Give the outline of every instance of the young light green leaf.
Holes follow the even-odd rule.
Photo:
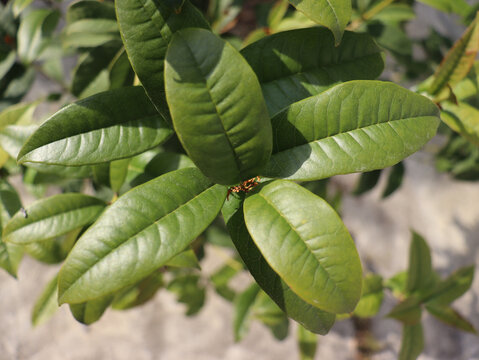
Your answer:
[[[49,282],[41,294],[38,298],[33,308],[31,319],[33,326],[39,325],[45,322],[51,318],[59,308],[57,301],[58,287],[58,275],[56,274],[53,279]]]
[[[180,29],[190,27],[209,28],[208,24],[199,11],[187,0],[183,5],[181,11],[178,15],[175,10],[163,1],[153,0],[117,0],[115,3],[118,21],[124,45],[133,68],[151,100],[158,110],[165,118],[169,120],[169,115],[164,98],[164,61],[168,44],[173,34]]]
[[[435,317],[444,323],[448,325],[464,331],[472,333],[477,335],[477,332],[472,324],[466,319],[456,311],[450,307],[446,306],[440,306],[430,305],[426,304],[425,306],[428,312]]]
[[[122,196],[107,209],[94,225],[89,228],[78,241],[66,260],[59,277],[59,303],[79,303],[100,297],[135,283],[163,265],[170,259],[182,251],[212,222],[220,210],[226,196],[227,189],[218,185],[214,186],[195,168],[185,168],[164,175],[133,189]]]
[[[418,290],[424,290],[433,285],[434,277],[432,266],[430,250],[428,245],[422,236],[413,231],[409,252],[408,280],[406,290],[411,293]]]
[[[376,44],[371,36],[365,34],[346,32],[340,46],[335,47],[333,38],[327,29],[315,27],[316,28],[300,29],[277,33],[253,43],[245,48],[241,52],[255,72],[258,77],[270,115],[274,114],[293,103],[321,92],[338,83],[350,80],[376,79],[384,69],[384,62],[380,49]]]
[[[421,323],[413,325],[404,325],[403,328],[401,347],[398,360],[416,360],[423,350],[424,346],[424,340],[423,329]]]
[[[141,87],[127,87],[100,93],[64,107],[43,123],[24,145],[18,156],[19,163],[36,162],[51,164],[76,166],[101,163],[133,156],[156,146],[165,141],[172,135],[173,131],[159,114],[151,103]]]
[[[189,156],[202,172],[216,183],[230,185],[254,177],[269,159],[271,152],[271,125],[258,81],[253,71],[239,53],[232,46],[209,31],[201,29],[187,29],[178,31],[172,38],[166,57],[165,72],[165,87],[174,127],[180,140]]]
[[[389,312],[387,316],[398,320],[405,324],[410,325],[414,325],[420,322],[422,313],[421,308],[421,301],[418,297],[414,296],[410,296],[403,301],[397,305]]]
[[[48,44],[48,38],[55,29],[60,17],[59,11],[46,9],[37,9],[30,12],[24,17],[22,18],[18,32],[18,55],[23,63],[32,63],[42,52]]]
[[[340,43],[344,31],[352,15],[352,10],[351,1],[347,0],[289,0],[292,5],[302,12],[309,18],[319,24],[327,27],[333,32],[336,46]]]
[[[234,317],[233,322],[234,334],[234,338],[236,342],[241,341],[243,337],[247,334],[249,328],[249,324],[252,318],[252,313],[253,305],[260,291],[260,287],[256,283],[252,283],[250,286],[236,297],[234,303]]]
[[[71,304],[69,305],[71,313],[77,321],[86,325],[89,325],[99,320],[103,314],[109,306],[113,300],[113,295],[108,295],[103,297],[83,303],[77,304]]]
[[[300,353],[300,360],[314,360],[317,348],[318,343],[318,339],[317,335],[311,332],[302,326],[300,325],[297,330],[297,337],[298,345]]]
[[[45,240],[61,235],[65,234],[73,230],[92,223],[104,209],[105,203],[97,198],[77,193],[56,195],[43,199],[37,201],[25,208],[25,212],[18,212],[6,225],[3,231],[3,241],[22,244]]]
[[[457,132],[476,145],[479,146],[479,109],[464,102],[459,102],[455,104],[451,102],[444,102],[440,104],[443,108],[441,115],[441,119],[452,129]]]
[[[332,313],[344,313],[353,311],[361,295],[362,273],[359,257],[352,239],[340,218],[327,202],[293,182],[278,180],[263,186],[259,192],[247,197],[244,207],[245,223],[256,245],[271,266],[296,294],[314,306]]]
[[[283,178],[308,181],[326,178],[334,175],[373,170],[391,166],[420,149],[425,143],[435,135],[439,122],[439,109],[428,99],[391,83],[376,81],[351,81],[334,87],[322,93],[293,104],[288,108],[279,113],[272,119],[273,133],[273,154],[269,163],[260,175],[272,178]]]
[[[432,289],[423,295],[423,301],[430,305],[441,306],[448,305],[461,296],[471,287],[474,275],[474,266],[470,266],[459,269],[446,279],[437,284],[435,288]]]
[[[367,274],[363,279],[363,284],[361,297],[359,302],[354,311],[354,315],[363,318],[367,318],[375,316],[379,312],[384,296],[383,280],[381,276],[376,274]]]
[[[301,324],[314,333],[326,335],[335,322],[335,315],[321,310],[309,304],[296,295],[281,278],[270,266],[256,246],[249,234],[244,221],[243,210],[243,200],[233,195],[223,206],[222,213],[228,229],[235,246],[246,265],[258,284],[289,317]]]
[[[11,106],[4,110],[0,114],[0,130],[3,130],[6,126],[11,125],[18,123],[27,123],[31,121],[33,113],[39,102],[31,102],[29,103],[21,103]]]
[[[473,65],[479,50],[479,14],[477,14],[474,20],[464,33],[461,38],[457,40],[453,47],[449,51],[436,71],[433,77],[433,80],[428,90],[429,93],[433,95],[437,95],[448,85],[453,86],[465,77]]]

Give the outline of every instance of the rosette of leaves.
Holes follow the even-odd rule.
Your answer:
[[[104,183],[120,195],[109,204],[81,198],[82,209],[92,202],[97,214],[76,224],[74,203],[42,208],[38,203],[26,208],[27,218],[18,213],[3,230],[7,241],[16,244],[39,242],[79,227],[86,227],[66,258],[58,276],[58,301],[71,304],[74,315],[86,324],[96,320],[119,293],[140,284],[192,244],[221,212],[237,251],[258,284],[285,314],[316,334],[326,334],[333,324],[336,314],[353,312],[361,294],[362,270],[358,254],[351,236],[339,216],[327,202],[294,182],[324,179],[334,175],[374,170],[394,165],[419,149],[435,134],[438,123],[438,109],[431,101],[394,84],[372,80],[382,73],[384,64],[380,50],[369,35],[345,32],[341,42],[327,29],[317,27],[274,34],[250,45],[240,52],[212,32],[198,10],[187,1],[174,6],[158,1],[119,0],[115,3],[119,28],[128,59],[141,84],[135,87],[121,87],[89,96],[63,108],[42,124],[24,144],[18,155],[18,163],[70,166],[90,166],[107,170]],[[145,153],[165,144],[172,136],[180,153],[150,180],[121,193],[123,179],[131,179],[147,169],[146,165],[133,171],[129,165]],[[45,236],[14,236],[18,234],[33,234],[36,226],[45,228]],[[65,222],[64,231],[53,231]],[[230,188],[240,191],[228,195]]]

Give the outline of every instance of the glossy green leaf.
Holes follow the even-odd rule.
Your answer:
[[[255,176],[269,159],[271,152],[271,125],[258,81],[254,73],[238,52],[229,44],[207,30],[197,29],[180,30],[174,35],[166,55],[165,76],[166,92],[175,130],[187,153],[200,170],[214,182],[227,185],[235,184]]]
[[[230,197],[222,209],[222,213],[231,237],[238,252],[258,284],[276,303],[290,318],[301,324],[311,331],[318,334],[324,335],[328,333],[335,321],[335,315],[321,310],[306,302],[296,295],[274,270],[270,266],[256,246],[249,234],[244,221],[243,210],[243,201],[235,195]]]
[[[311,332],[302,326],[298,326],[297,334],[297,338],[300,355],[300,360],[314,360],[317,349],[318,343],[318,339],[317,335]]]
[[[48,320],[55,314],[59,307],[57,302],[58,286],[58,275],[55,275],[53,279],[46,286],[41,294],[36,301],[33,308],[31,319],[33,326],[36,326],[46,322]]]
[[[479,147],[479,109],[464,102],[459,102],[456,104],[449,102],[444,102],[440,105],[444,108],[441,114],[441,119],[451,128]]]
[[[361,297],[359,302],[354,311],[354,315],[363,318],[367,318],[375,316],[379,311],[383,301],[384,295],[383,280],[381,276],[376,274],[367,274],[363,279],[363,284]]]
[[[89,325],[99,320],[103,314],[109,306],[113,300],[113,295],[109,295],[100,298],[83,303],[77,304],[70,304],[70,309],[72,314],[77,321],[86,325]]]
[[[72,94],[80,98],[84,98],[109,89],[110,84],[109,77],[109,65],[121,49],[121,42],[117,41],[112,41],[100,46],[94,48],[80,58],[76,67],[74,70],[71,88]]]
[[[437,284],[435,288],[432,289],[423,296],[423,300],[429,304],[439,306],[443,306],[448,305],[461,296],[471,287],[474,275],[474,266],[468,266],[470,267],[465,267],[458,270],[446,279]]]
[[[9,183],[4,180],[0,181],[0,222],[2,229],[5,225],[16,212],[20,210],[21,206],[21,201],[16,191]],[[16,277],[19,265],[23,256],[23,250],[21,246],[5,243],[0,237],[0,267],[7,271],[12,276]]]
[[[448,52],[440,65],[437,69],[433,77],[433,81],[428,90],[432,95],[436,95],[447,86],[453,86],[465,77],[473,65],[479,50],[479,15],[476,14],[476,18],[474,20],[461,37]]]
[[[399,162],[399,163],[393,166],[387,180],[386,186],[382,194],[382,197],[385,198],[389,196],[395,192],[401,185],[403,180],[405,169],[403,162]]]
[[[380,49],[370,35],[350,32],[346,32],[341,43],[338,47],[334,47],[334,40],[330,32],[323,28],[309,28],[282,32],[269,36],[246,47],[241,52],[255,72],[258,77],[269,112],[272,115],[293,103],[321,92],[338,83],[350,80],[375,79],[380,75],[384,67],[384,63]]]
[[[413,325],[404,325],[403,328],[401,346],[399,355],[398,360],[416,360],[423,350],[424,346],[424,338],[423,329],[422,325],[420,323]]]
[[[271,266],[294,291],[307,302],[323,310],[335,313],[344,313],[353,311],[361,295],[362,273],[360,261],[353,241],[346,228],[337,214],[325,201],[293,182],[278,180],[266,185],[257,193],[250,196],[245,200],[244,211],[247,228],[258,248]]]
[[[417,290],[422,290],[432,285],[434,279],[431,258],[430,250],[428,245],[422,236],[413,231],[412,234],[412,238],[409,251],[409,261],[407,281],[407,285],[406,290],[411,293]]]
[[[176,267],[184,267],[195,268],[199,269],[200,268],[198,259],[194,251],[190,248],[178,254],[169,260],[165,263],[165,266]]]
[[[38,9],[30,12],[24,17],[22,18],[18,32],[18,55],[23,63],[30,63],[38,57],[48,44],[48,38],[55,29],[60,17],[59,10]]]
[[[389,312],[387,316],[398,320],[407,325],[414,325],[420,322],[422,313],[420,305],[421,303],[420,298],[413,296],[407,298],[403,301],[397,305]]]
[[[83,235],[72,250],[60,272],[59,285],[59,303],[78,303],[99,297],[133,284],[153,272],[174,256],[184,250],[213,220],[220,210],[226,196],[227,189],[218,185],[213,186],[196,168],[187,168],[168,173],[133,189],[122,196],[108,208],[98,220]]]
[[[240,341],[247,333],[249,329],[249,324],[252,317],[252,313],[253,305],[260,291],[260,287],[256,283],[252,283],[250,286],[236,297],[234,303],[234,315],[233,324],[234,334],[234,338],[236,342]]]
[[[475,334],[478,334],[474,327],[470,322],[457,312],[453,309],[447,306],[438,306],[430,305],[426,304],[426,308],[428,312],[439,320],[450,326],[454,327],[461,330]]]
[[[418,150],[435,135],[439,123],[437,107],[428,99],[392,83],[376,81],[351,81],[334,87],[320,94],[293,104],[272,119],[273,131],[273,153],[270,162],[260,175],[275,178],[286,178],[294,180],[316,180],[340,174],[369,171],[393,165]]]
[[[185,2],[179,15],[163,1],[155,0],[116,0],[115,4],[120,30],[125,47],[132,66],[148,95],[159,111],[167,119],[168,113],[164,96],[164,61],[168,44],[173,34],[183,28],[192,27],[209,28],[208,24],[201,14],[189,1]]]
[[[75,193],[69,194],[61,194],[39,200],[25,208],[26,213],[18,212],[6,225],[3,231],[3,237],[4,241],[20,244],[26,244],[32,242],[45,240],[57,236],[62,235],[72,230],[76,229],[93,222],[103,210],[106,205],[100,200],[91,196]]]
[[[351,1],[347,0],[289,0],[290,3],[312,20],[319,24],[327,27],[333,32],[335,40],[335,44],[339,45],[344,31],[351,17],[352,13]]]
[[[199,312],[204,305],[206,292],[204,286],[201,284],[199,275],[190,274],[185,275],[180,275],[176,277],[173,281],[168,284],[167,289],[177,295],[177,301],[186,305],[186,315],[189,316],[193,315]]]
[[[381,170],[373,170],[375,171],[366,172],[361,174],[361,175],[354,191],[354,195],[360,195],[373,189],[377,184],[379,180],[381,174]]]
[[[111,307],[116,310],[125,310],[142,305],[154,297],[158,290],[164,286],[163,277],[161,271],[156,271],[136,284],[123,290],[116,294]]]
[[[69,105],[61,109],[40,126],[36,132],[30,137],[18,155],[19,163],[34,162],[62,165],[80,165],[95,164],[125,158],[138,154],[156,146],[166,140],[172,135],[173,131],[156,111],[141,87],[128,87],[97,94]]]
[[[243,212],[243,201],[235,196],[232,196],[225,204],[222,211],[224,218],[235,247],[251,273],[258,284],[290,318],[301,324],[314,333],[326,335],[333,325],[336,317],[335,315],[319,309],[306,302],[293,292],[289,287],[270,266],[256,246],[249,234],[244,221]]]

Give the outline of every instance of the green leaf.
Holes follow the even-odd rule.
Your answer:
[[[78,1],[70,5],[67,11],[66,18],[67,24],[71,24],[79,20],[92,18],[97,19],[109,19],[114,20],[116,19],[115,10],[113,3],[109,2],[102,2],[94,0],[86,0],[82,1]]]
[[[476,58],[479,48],[479,15],[476,14],[476,16],[474,20],[461,37],[448,52],[433,76],[433,80],[428,90],[432,95],[437,95],[447,86],[453,86],[465,77],[472,67]]]
[[[271,331],[274,337],[278,340],[284,340],[288,336],[289,328],[289,320],[284,312],[278,306],[267,294],[262,291],[261,290],[254,302],[252,310],[253,316],[254,318],[259,320],[268,327]]]
[[[60,194],[39,200],[28,206],[25,213],[19,212],[7,223],[3,231],[3,241],[22,244],[45,240],[61,235],[65,234],[72,230],[76,229],[93,222],[103,210],[105,206],[104,202],[96,198],[78,193],[73,193],[69,194]]]
[[[116,41],[112,41],[94,48],[80,58],[76,67],[74,70],[71,88],[72,94],[80,98],[84,98],[109,89],[110,84],[109,79],[109,65],[121,49],[121,42]]]
[[[236,296],[236,292],[229,286],[229,281],[238,274],[238,272],[242,270],[243,267],[238,263],[234,261],[228,261],[225,265],[221,267],[217,270],[211,275],[210,280],[214,287],[216,292],[225,299],[229,301],[233,301]]]
[[[401,186],[404,175],[405,169],[403,162],[399,162],[399,163],[393,166],[390,173],[389,174],[386,186],[382,194],[382,198],[386,198],[392,194]]]
[[[128,166],[131,159],[127,158],[125,159],[117,160],[110,163],[109,175],[111,188],[114,192],[118,193],[126,178],[128,170]]]
[[[187,306],[186,315],[189,316],[193,315],[200,311],[204,304],[206,292],[204,287],[200,282],[200,277],[197,275],[188,274],[186,275],[181,275],[176,277],[173,281],[168,284],[167,289],[177,295],[177,302],[183,303]]]
[[[56,10],[38,9],[30,12],[24,17],[22,18],[18,32],[18,55],[23,63],[32,63],[42,52],[48,44],[48,38],[55,29],[60,17],[60,12]]]
[[[177,14],[172,7],[168,6],[164,1],[154,0],[117,0],[115,3],[120,30],[125,47],[132,66],[148,95],[158,110],[165,118],[169,118],[168,112],[164,98],[164,61],[168,44],[173,34],[183,28],[192,27],[209,28],[208,24],[199,11],[187,1],[182,6],[181,13]]]
[[[439,123],[438,118],[439,112],[436,106],[428,99],[391,83],[376,81],[351,81],[334,87],[320,94],[295,103],[272,118],[273,134],[273,154],[269,163],[260,175],[268,177],[310,181],[326,178],[334,175],[373,170],[391,166],[420,149],[426,142],[434,136]]]
[[[441,114],[441,118],[449,127],[463,136],[475,145],[479,146],[479,109],[464,102],[459,102],[455,104],[451,102],[444,102],[440,104],[443,108]]]
[[[35,78],[36,73],[33,67],[26,68],[18,63],[15,63],[8,72],[2,79],[0,83],[0,111],[4,110],[7,107],[18,103],[30,88]]]
[[[398,360],[415,360],[420,355],[423,350],[424,346],[424,337],[422,325],[420,323],[413,325],[404,325],[403,329],[400,353],[399,354]]]
[[[444,323],[448,325],[464,331],[472,333],[477,335],[477,332],[474,327],[470,322],[457,312],[453,309],[447,306],[438,306],[430,305],[426,304],[425,306],[429,313]]]
[[[174,127],[180,140],[189,156],[202,172],[216,183],[230,185],[254,177],[269,159],[271,152],[271,125],[258,81],[254,73],[239,53],[229,44],[207,30],[199,29],[180,30],[174,35],[166,55],[165,76],[166,93]]]
[[[418,1],[446,13],[455,13],[463,17],[467,15],[471,9],[471,6],[464,0],[416,0]]]
[[[471,287],[474,275],[474,266],[470,266],[459,269],[446,279],[437,284],[435,288],[431,289],[430,291],[423,295],[423,301],[435,306],[443,306],[448,305],[461,296]]]
[[[0,183],[0,222],[2,229],[10,219],[21,207],[20,199],[15,189],[6,181],[2,180]],[[4,269],[14,277],[16,277],[19,265],[23,256],[23,250],[21,246],[5,243],[1,237],[0,240],[0,267]]]
[[[31,121],[33,113],[37,106],[39,102],[32,102],[28,103],[20,103],[9,107],[4,110],[0,113],[0,130],[6,129],[4,127],[18,123],[27,123]]]
[[[363,318],[369,318],[375,316],[379,312],[384,296],[383,280],[381,276],[376,274],[367,274],[363,279],[363,284],[361,297],[359,302],[354,311],[354,315]]]
[[[213,220],[220,210],[226,196],[227,189],[218,185],[213,186],[196,168],[187,168],[168,173],[133,189],[122,196],[107,209],[94,225],[89,228],[78,241],[65,262],[59,276],[59,303],[75,303],[84,302],[110,293],[135,283],[163,265],[171,258],[185,249]]]
[[[351,1],[347,0],[288,0],[298,10],[304,13],[309,18],[319,24],[327,27],[333,32],[336,46],[340,43],[344,31],[351,17],[352,13]]]
[[[12,10],[15,17],[18,17],[22,11],[28,7],[33,1],[34,0],[15,0],[13,1]]]
[[[385,282],[384,286],[392,291],[394,296],[398,298],[404,297],[406,295],[407,275],[407,271],[403,271],[398,273],[389,279]]]
[[[0,79],[4,79],[5,76],[12,67],[15,62],[16,56],[16,54],[14,50],[7,52],[2,52],[0,55]]]
[[[83,228],[78,228],[64,235],[58,237],[37,242],[34,242],[23,245],[23,248],[26,253],[38,261],[48,264],[57,264],[62,262],[66,257],[73,246]]]
[[[122,48],[109,65],[109,77],[110,89],[120,88],[120,87],[133,85],[135,74],[132,69],[126,52],[124,48]]]
[[[24,126],[14,125],[9,125],[0,131],[0,146],[14,159],[16,159],[22,147],[28,138],[38,129],[37,125]]]
[[[421,319],[422,312],[420,307],[421,301],[418,297],[412,296],[407,298],[403,301],[397,305],[389,312],[387,316],[398,320],[407,325],[414,325],[419,323]]]
[[[125,158],[138,154],[156,146],[165,141],[172,135],[173,131],[156,111],[141,87],[128,87],[101,93],[69,105],[61,109],[40,126],[36,132],[31,136],[23,147],[18,156],[19,163],[32,162],[72,166],[94,164]]]
[[[354,195],[361,195],[369,191],[374,188],[377,184],[379,180],[381,174],[381,170],[375,170],[368,172],[362,173],[359,179],[359,181],[354,191]]]
[[[362,273],[359,257],[351,237],[338,215],[325,201],[293,182],[278,180],[266,185],[258,192],[248,197],[245,201],[244,211],[247,228],[258,248],[271,266],[291,288],[299,296],[314,306],[332,313],[344,313],[353,311],[361,295]]]
[[[109,295],[100,298],[83,303],[77,304],[70,304],[70,309],[72,314],[77,321],[86,325],[89,325],[99,320],[103,314],[109,306],[113,300],[113,295]]]
[[[409,262],[407,280],[408,278],[406,289],[409,293],[420,290],[424,290],[431,286],[434,281],[434,275],[432,267],[431,256],[429,246],[421,235],[413,231],[409,252]]]
[[[195,268],[199,269],[200,268],[198,259],[194,251],[190,248],[178,254],[169,260],[165,263],[165,266],[176,267],[182,267]]]
[[[116,295],[112,304],[112,308],[116,310],[125,310],[142,305],[154,297],[158,290],[164,286],[163,277],[161,271],[156,271],[136,284],[121,291]]]
[[[300,325],[297,330],[297,337],[298,345],[300,353],[300,360],[314,360],[317,349],[318,339],[317,335],[311,332],[302,326]]]
[[[255,72],[258,77],[270,115],[274,114],[293,103],[321,92],[338,83],[350,80],[375,79],[380,75],[384,68],[384,62],[380,49],[370,35],[350,32],[345,33],[341,45],[335,47],[333,38],[328,30],[323,28],[309,28],[282,32],[271,35],[244,48],[241,52]]]
[[[271,29],[274,29],[279,25],[286,14],[289,6],[288,0],[277,0],[273,6],[272,7],[268,15],[267,20],[268,27]]]
[[[36,326],[44,323],[52,317],[59,308],[57,301],[58,287],[58,275],[55,275],[53,279],[49,282],[41,294],[36,301],[33,308],[31,319],[33,326]]]
[[[311,305],[303,300],[290,289],[287,285],[270,266],[256,246],[249,234],[244,221],[243,210],[243,201],[235,196],[231,196],[222,209],[222,213],[231,237],[238,252],[258,284],[290,318],[296,321],[304,326],[312,332],[324,335],[326,335],[335,322],[335,315],[321,310]]]
[[[252,317],[252,313],[253,305],[260,291],[260,287],[256,283],[252,283],[250,286],[236,297],[234,303],[234,315],[233,324],[234,334],[234,338],[236,342],[240,341],[247,333],[249,328],[249,324]]]

